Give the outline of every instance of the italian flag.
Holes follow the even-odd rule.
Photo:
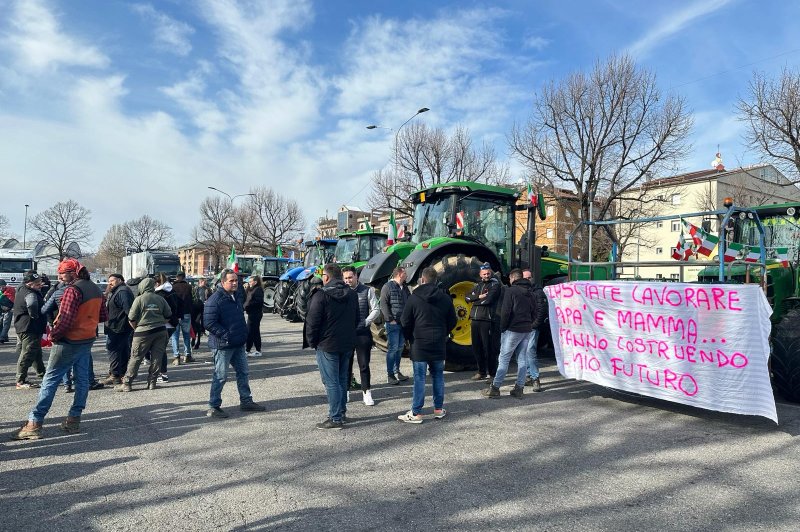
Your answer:
[[[748,247],[747,254],[744,258],[745,262],[760,262],[761,258],[761,251],[760,247]]]
[[[278,244],[276,250],[276,257],[281,258],[283,257],[283,252],[282,248],[280,244]]]
[[[785,267],[789,267],[788,250],[787,246],[782,248],[775,248],[776,259],[780,262],[781,266]]]
[[[397,239],[397,228],[395,218],[393,210],[390,215],[388,230],[388,234],[386,244],[390,246],[394,244]]]
[[[727,248],[724,255],[724,263],[732,262],[737,259],[744,249],[744,245],[733,242],[727,244]]]
[[[672,253],[672,258],[679,261],[688,261],[692,254],[692,250],[690,246],[687,246],[683,233],[681,233],[679,240],[674,249]]]
[[[538,194],[534,194],[532,186],[531,183],[528,183],[527,188],[527,193],[529,201],[532,206],[537,207],[538,205]]]
[[[233,271],[238,273],[240,271],[239,270],[235,248],[236,247],[232,246],[230,255],[228,259],[228,268],[232,269]]]
[[[400,225],[397,229],[397,238],[398,240],[402,240],[405,236],[405,227],[404,225]]]
[[[684,224],[692,238],[694,243],[697,247],[696,252],[709,257],[719,242],[719,238],[712,235],[705,231],[701,228],[694,225],[689,222],[684,221]]]

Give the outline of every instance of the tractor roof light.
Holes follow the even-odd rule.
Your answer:
[[[734,205],[734,201],[732,197],[725,197],[723,200],[723,204],[725,208],[729,208]]]

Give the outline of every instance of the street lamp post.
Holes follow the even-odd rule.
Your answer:
[[[26,241],[27,225],[27,221],[29,204],[25,204],[25,216],[24,221],[23,242],[23,249],[26,249]]]
[[[240,194],[233,196],[232,196],[226,192],[220,189],[210,186],[206,188],[213,190],[222,194],[228,197],[231,202],[237,198],[247,196],[254,196],[257,194],[251,193]]]

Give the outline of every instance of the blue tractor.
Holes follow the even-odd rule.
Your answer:
[[[308,299],[301,296],[311,289],[311,279],[316,273],[318,268],[331,261],[333,256],[337,241],[336,239],[317,239],[304,242],[305,255],[302,266],[289,269],[280,276],[274,297],[274,311],[289,321],[296,321],[304,319],[306,308],[298,308],[298,301]]]
[[[264,298],[264,311],[268,313],[275,313],[275,295],[282,276],[289,271],[299,269],[298,266],[302,266],[302,261],[295,259],[280,257],[274,257],[268,256],[262,258],[262,263],[263,267],[261,274],[263,282]]]

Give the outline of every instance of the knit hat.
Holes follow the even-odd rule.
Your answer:
[[[24,273],[23,280],[23,282],[26,283],[34,282],[40,279],[40,278],[39,274],[35,271],[33,270],[29,270]]]
[[[490,270],[491,268],[491,267],[490,263],[486,262],[480,266],[480,270]]]
[[[77,273],[81,266],[78,260],[71,258],[62,260],[58,267],[58,273],[60,274],[70,272]]]

